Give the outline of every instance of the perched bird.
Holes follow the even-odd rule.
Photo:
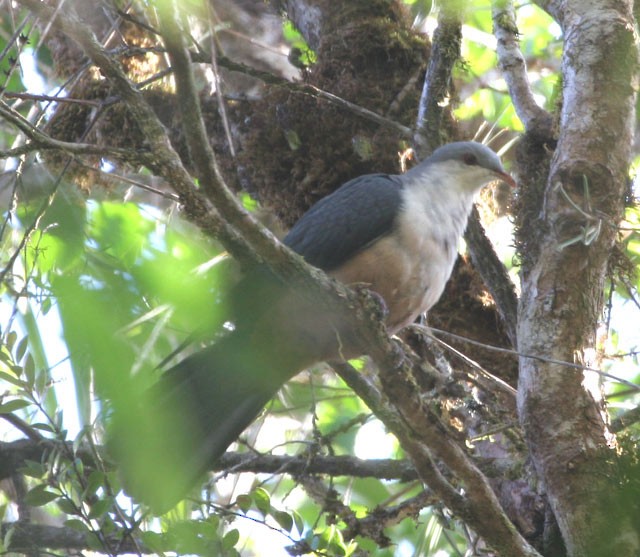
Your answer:
[[[514,186],[514,181],[505,171],[497,155],[486,146],[473,142],[458,142],[445,145],[403,175],[370,174],[353,179],[311,207],[284,237],[284,243],[308,262],[346,284],[366,285],[383,299],[388,311],[386,322],[389,333],[394,333],[431,308],[440,297],[456,260],[458,243],[465,229],[476,193],[489,182],[502,180]],[[361,354],[344,352],[349,333],[329,310],[313,306],[301,293],[282,283],[264,268],[251,273],[240,285],[233,330],[206,348],[188,357],[164,374],[154,390],[154,402],[162,408],[174,408],[181,421],[181,438],[175,448],[179,453],[181,479],[162,493],[146,495],[147,499],[157,499],[159,506],[165,506],[178,498],[228,447],[256,417],[284,383],[298,372],[320,361]],[[168,452],[177,440],[169,434],[166,440]]]

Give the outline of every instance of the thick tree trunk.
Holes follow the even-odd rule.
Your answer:
[[[623,213],[634,116],[637,58],[631,0],[608,0],[596,3],[579,0],[537,2],[557,19],[564,31],[565,45],[562,65],[563,93],[559,139],[540,206],[528,208],[535,216],[527,223],[538,231],[525,257],[517,342],[521,353],[588,366],[593,365],[596,343],[596,330],[603,306],[602,292],[610,254],[616,240],[616,227]],[[518,409],[535,467],[542,480],[570,557],[635,556],[640,555],[640,531],[621,502],[620,484],[616,482],[616,458],[614,441],[607,431],[598,394],[587,390],[583,371],[555,363],[521,357]],[[525,235],[534,229],[520,231]]]

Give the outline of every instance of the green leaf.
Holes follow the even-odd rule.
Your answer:
[[[308,45],[299,31],[290,20],[285,20],[283,23],[283,35],[285,39],[291,46],[291,52],[289,58],[292,64],[298,67],[308,66],[315,63],[317,60],[317,55]]]
[[[167,543],[167,536],[161,533],[149,531],[143,531],[140,536],[142,543],[150,550],[155,553],[161,554],[165,552],[168,548]]]
[[[292,514],[296,528],[299,534],[301,534],[304,532],[305,526],[304,520],[300,514],[297,511],[293,511]]]
[[[299,149],[302,143],[299,136],[295,130],[289,129],[284,130],[285,139],[287,140],[289,147],[293,152]]]
[[[14,331],[10,331],[6,338],[6,346],[9,352],[11,352],[15,343],[17,339],[17,333]]]
[[[25,460],[23,465],[20,469],[20,472],[26,476],[39,479],[45,475],[46,469],[43,463],[31,460]]]
[[[63,499],[59,499],[56,503],[59,509],[64,513],[68,515],[78,515],[79,511],[75,504],[69,499],[65,498]]]
[[[10,548],[12,538],[16,530],[15,527],[11,526],[13,527],[9,527],[3,539],[3,545],[5,550],[9,548]]]
[[[287,532],[291,532],[294,524],[294,520],[291,514],[283,511],[276,511],[272,514],[277,523]]]
[[[97,241],[106,251],[110,255],[129,266],[133,265],[140,255],[144,247],[147,243],[149,234],[153,231],[155,225],[153,221],[143,216],[139,207],[133,203],[108,202],[104,201],[93,208],[90,215],[90,224],[89,235]]]
[[[101,517],[105,514],[112,508],[113,504],[113,499],[109,498],[98,500],[98,501],[92,505],[88,517],[91,519],[95,519]]]
[[[81,459],[76,457],[73,462],[74,469],[77,475],[77,476],[82,477],[84,476],[84,464],[82,460]]]
[[[106,480],[106,475],[102,471],[98,470],[93,470],[89,475],[83,494],[83,498],[87,498],[92,496],[101,488],[105,486]]]
[[[31,354],[27,354],[27,356],[24,365],[23,372],[29,389],[32,389],[35,383],[36,371],[35,366],[35,362]]]
[[[27,386],[25,382],[14,375],[0,370],[0,380],[2,380],[22,388],[26,388]]]
[[[270,497],[267,491],[262,488],[256,488],[253,493],[253,499],[255,503],[257,509],[264,515],[268,515],[271,509]]]
[[[90,426],[84,426],[77,435],[73,441],[73,450],[74,454],[77,453],[82,443],[86,439],[90,440],[90,436],[91,430]],[[83,464],[80,462],[80,467]]]
[[[89,532],[90,530],[86,523],[79,519],[69,519],[64,521],[64,525],[69,528],[82,533]]]
[[[20,361],[26,352],[28,345],[29,337],[25,335],[19,342],[16,348],[15,355],[15,361],[18,362]]]
[[[31,427],[36,429],[50,433],[55,433],[55,429],[49,424],[45,423],[36,423],[31,425]]]
[[[238,542],[240,537],[238,529],[233,529],[226,533],[222,540],[222,548],[225,550],[229,550],[233,548]]]
[[[7,367],[11,369],[14,365],[14,361],[8,348],[8,347],[4,345],[0,345],[0,363],[3,363]]]
[[[248,512],[252,505],[252,499],[249,495],[241,494],[236,499],[236,504],[244,513]]]
[[[22,399],[14,399],[0,404],[0,414],[6,414],[11,413],[29,406],[32,404],[30,401]]]
[[[25,496],[25,501],[28,505],[37,507],[45,505],[50,502],[56,500],[61,496],[59,494],[47,490],[45,485],[38,485],[29,491]]]
[[[243,206],[246,210],[253,213],[258,209],[259,205],[257,201],[249,194],[243,191],[240,195],[240,199]]]

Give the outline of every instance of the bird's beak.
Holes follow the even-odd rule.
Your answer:
[[[510,175],[504,172],[496,172],[497,177],[501,180],[508,184],[511,188],[516,188],[516,182],[514,178]]]

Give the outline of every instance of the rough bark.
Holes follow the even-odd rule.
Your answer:
[[[596,329],[603,306],[603,287],[609,259],[624,206],[634,113],[637,61],[631,0],[611,0],[599,2],[569,0],[538,3],[556,18],[564,30],[565,44],[562,64],[563,92],[559,139],[540,206],[528,209],[539,214],[527,223],[538,228],[535,245],[528,244],[537,256],[524,266],[517,340],[520,352],[589,366],[595,353]],[[519,413],[537,472],[541,478],[570,556],[591,557],[610,555],[629,556],[640,554],[640,532],[622,502],[622,487],[616,480],[616,451],[602,416],[602,406],[597,394],[585,388],[584,373],[560,365],[521,358],[521,362],[518,399]]]

